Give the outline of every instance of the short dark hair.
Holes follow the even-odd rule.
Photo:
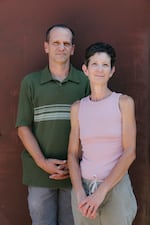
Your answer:
[[[86,66],[88,66],[91,55],[92,57],[95,53],[99,53],[103,52],[106,53],[110,56],[111,60],[111,69],[114,65],[116,60],[116,53],[113,47],[109,44],[102,42],[98,42],[91,44],[85,51],[85,60],[84,62]]]
[[[75,42],[75,33],[72,28],[71,28],[68,26],[64,24],[54,24],[54,25],[48,28],[46,32],[46,42],[49,42],[50,31],[54,28],[62,28],[70,30],[70,31],[72,35],[72,44],[76,43]]]

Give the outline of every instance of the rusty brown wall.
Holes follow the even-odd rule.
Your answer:
[[[150,108],[150,5],[149,0],[128,0],[124,1],[116,0],[94,0],[90,1],[80,0],[57,0],[53,1],[45,0],[28,0],[24,1],[16,0],[1,0],[0,3],[0,93],[0,225],[27,225],[31,224],[27,209],[26,194],[27,196],[26,188],[22,185],[21,176],[22,172],[20,154],[22,147],[17,137],[15,127],[16,110],[18,99],[19,88],[21,79],[29,72],[40,69],[45,65],[47,60],[43,50],[43,46],[44,36],[46,28],[54,23],[66,23],[73,27],[77,35],[77,43],[76,54],[71,61],[79,68],[83,60],[83,53],[86,46],[95,41],[106,41],[111,43],[116,49],[118,57],[116,74],[111,80],[110,85],[113,89],[129,94],[135,99],[138,134],[137,135],[137,158],[130,171],[132,178],[134,188],[138,201],[138,213],[134,225],[150,225],[150,152],[150,118],[149,120]]]

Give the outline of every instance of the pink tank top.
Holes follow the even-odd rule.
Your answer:
[[[84,98],[80,101],[79,114],[80,137],[81,141],[83,154],[82,159],[80,163],[82,177],[91,180],[96,176],[99,181],[103,181],[109,174],[115,165],[122,154],[123,149],[122,148],[122,144],[121,129],[122,131],[121,122],[121,113],[119,107],[119,98],[121,94],[113,92],[111,95],[104,99],[99,101],[94,101],[96,102],[90,100],[89,96]]]

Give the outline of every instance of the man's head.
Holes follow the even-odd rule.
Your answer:
[[[75,32],[72,30],[73,29],[68,26],[64,24],[56,24],[52,26],[47,29],[46,33],[46,37],[45,41],[48,42],[49,42],[50,36],[51,31],[55,28],[59,28],[68,29],[72,35],[72,44],[75,44]]]
[[[47,30],[46,35],[46,40],[44,43],[44,48],[49,57],[49,62],[52,63],[58,63],[62,64],[67,63],[70,61],[70,56],[74,54],[74,46],[75,48],[74,41],[74,33],[71,28],[68,27],[68,26],[61,24],[57,24],[59,25],[54,25]]]
[[[89,62],[90,58],[91,57],[97,53],[105,53],[110,57],[111,63],[111,69],[115,64],[116,58],[116,54],[114,48],[110,45],[106,43],[102,42],[98,42],[93,44],[92,44],[86,49],[85,54],[85,60],[84,62],[87,67],[88,67]]]

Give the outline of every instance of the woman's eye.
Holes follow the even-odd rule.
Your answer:
[[[107,64],[103,64],[104,67],[109,67],[109,65]]]

